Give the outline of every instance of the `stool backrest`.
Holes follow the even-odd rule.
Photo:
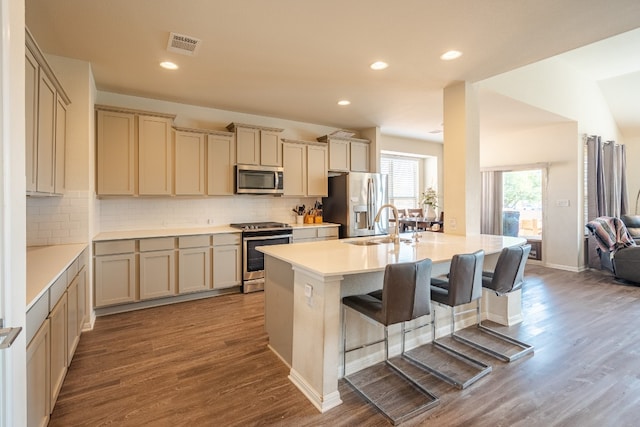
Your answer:
[[[449,299],[449,306],[456,306],[474,301],[482,296],[482,271],[484,259],[484,251],[480,250],[470,254],[458,254],[453,256],[451,263],[449,277],[449,287],[448,291]]]
[[[420,261],[394,264],[388,264],[385,269],[383,282],[382,309],[386,325],[407,321],[430,314],[430,286],[432,262],[429,258]]]
[[[531,245],[522,245],[524,246],[507,247],[502,250],[498,259],[491,282],[486,287],[493,290],[499,294],[507,293],[521,288],[524,278],[524,273],[525,265],[531,249]]]

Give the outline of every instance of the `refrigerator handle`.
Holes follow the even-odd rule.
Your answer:
[[[367,196],[367,220],[368,224],[367,225],[369,230],[375,230],[375,212],[373,212],[376,206],[374,198],[375,196],[375,187],[373,179],[369,177],[368,181]]]

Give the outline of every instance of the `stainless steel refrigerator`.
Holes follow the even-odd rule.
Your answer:
[[[388,227],[389,209],[384,210],[378,223],[374,221],[377,212],[382,205],[388,203],[387,182],[387,175],[372,173],[349,172],[339,175],[329,177],[328,196],[323,198],[323,221],[341,224],[340,231],[340,238],[388,234]]]

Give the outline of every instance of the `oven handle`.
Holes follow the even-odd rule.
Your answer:
[[[265,240],[280,239],[286,237],[288,237],[290,242],[293,235],[289,234],[280,234],[282,235],[266,236],[265,236],[243,237],[243,240],[248,241],[261,240]]]

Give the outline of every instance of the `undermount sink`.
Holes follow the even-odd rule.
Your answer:
[[[358,246],[367,246],[393,243],[393,238],[389,236],[375,238],[367,239],[363,239],[353,240],[345,242],[346,243]],[[400,239],[400,242],[403,243],[411,242],[411,239]]]

